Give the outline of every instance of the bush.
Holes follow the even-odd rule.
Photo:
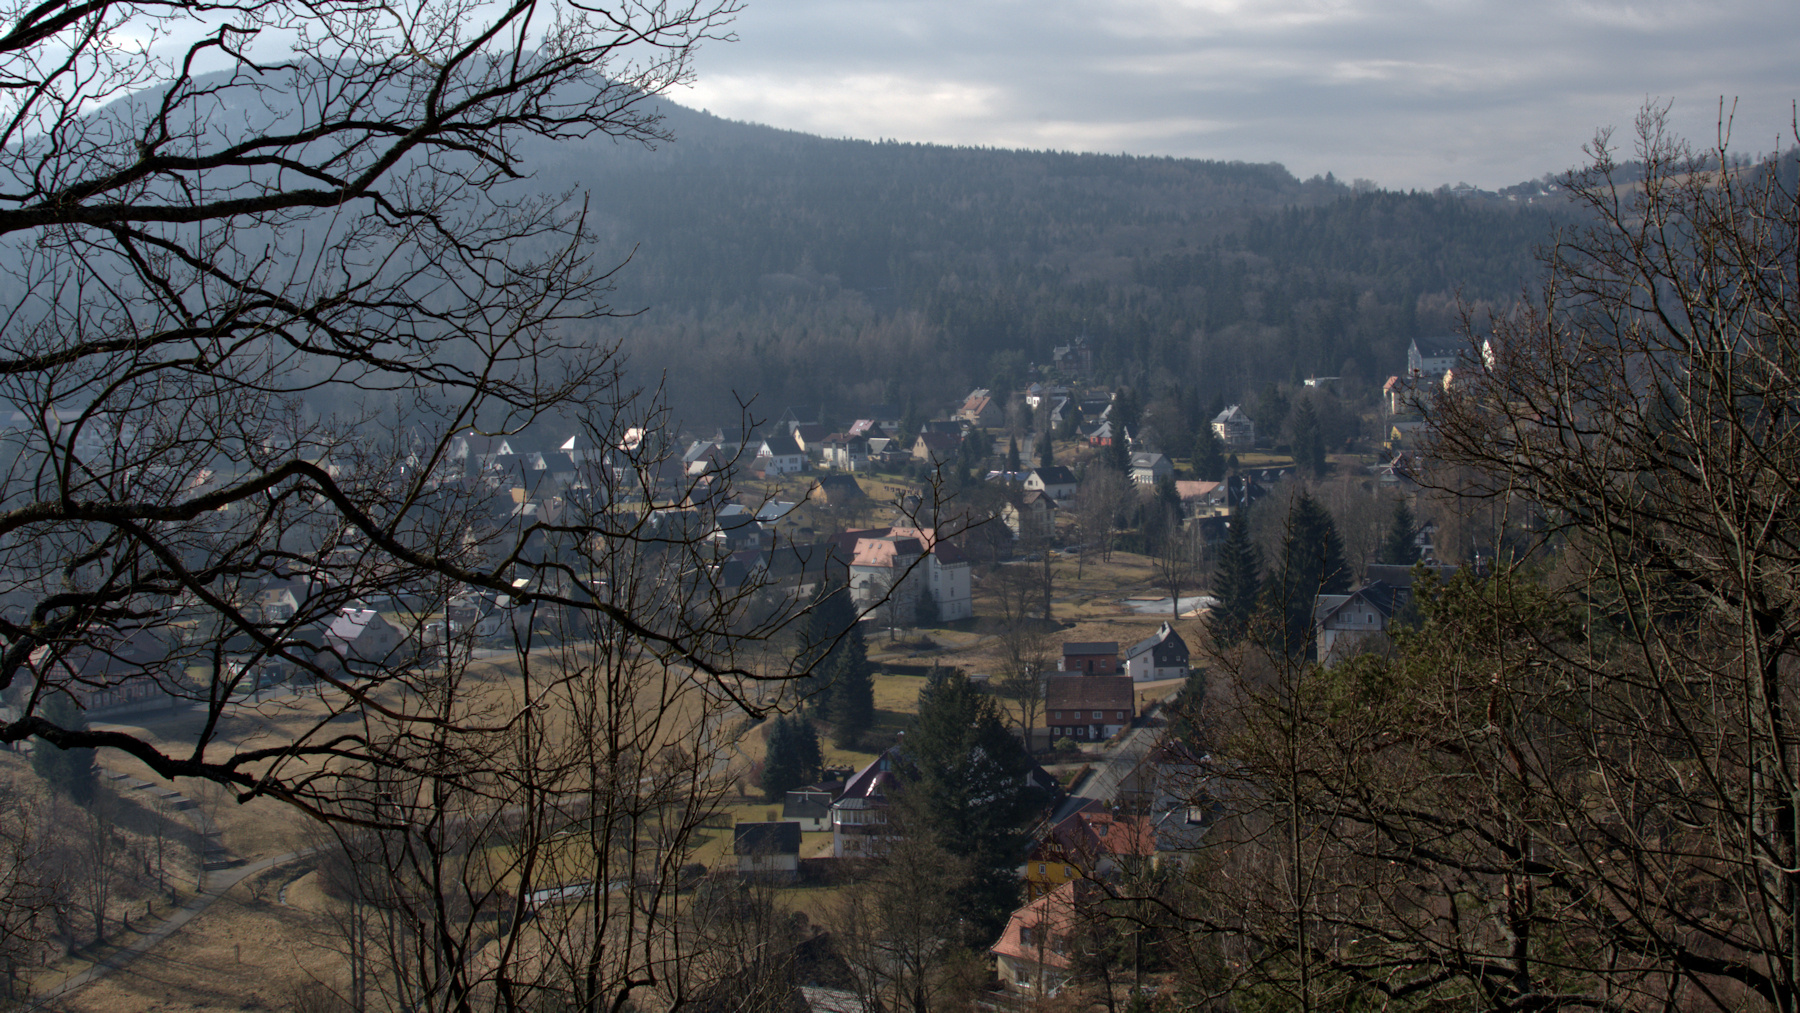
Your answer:
[[[1064,736],[1055,742],[1053,748],[1059,752],[1079,752],[1079,744],[1072,737]]]

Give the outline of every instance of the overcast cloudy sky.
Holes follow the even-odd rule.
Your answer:
[[[830,136],[1282,162],[1300,177],[1330,171],[1345,180],[1364,176],[1388,187],[1427,187],[1464,181],[1491,189],[1571,166],[1596,127],[1611,124],[1628,133],[1634,113],[1648,99],[1673,100],[1676,125],[1696,141],[1714,138],[1720,97],[1738,101],[1733,148],[1765,152],[1791,131],[1792,101],[1800,97],[1800,4],[1792,0],[1640,0],[1041,0],[749,0],[735,27],[738,42],[711,45],[700,53],[697,82],[674,98],[720,115]]]

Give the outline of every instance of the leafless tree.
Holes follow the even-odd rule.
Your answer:
[[[1115,520],[1127,498],[1136,496],[1136,489],[1123,474],[1107,467],[1090,466],[1077,490],[1073,505],[1084,556],[1091,551],[1104,562],[1110,562],[1114,542]]]
[[[1270,655],[1233,673],[1242,691],[1208,788],[1223,816],[1209,836],[1186,912],[1219,943],[1228,986],[1311,1008],[1361,1002],[1506,1010],[1795,1009],[1800,882],[1786,872],[1800,863],[1793,804],[1796,598],[1795,476],[1800,474],[1800,427],[1792,425],[1800,334],[1794,323],[1796,225],[1793,157],[1737,164],[1723,145],[1701,152],[1665,135],[1660,111],[1639,118],[1636,167],[1624,180],[1603,134],[1592,166],[1566,182],[1593,219],[1552,249],[1545,288],[1476,341],[1448,389],[1424,404],[1444,470],[1423,477],[1460,501],[1491,566],[1423,592],[1420,629],[1397,634],[1394,656],[1363,656],[1325,669]]]
[[[960,941],[961,924],[953,897],[970,875],[965,863],[931,842],[926,836],[897,833],[888,851],[848,890],[832,924],[834,945],[852,974],[857,993],[868,1007],[926,1013],[958,1001],[970,986],[970,960]]]

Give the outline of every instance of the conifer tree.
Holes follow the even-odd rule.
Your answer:
[[[809,612],[802,634],[802,662],[808,662],[808,673],[799,683],[799,692],[806,706],[816,714],[828,714],[837,659],[852,631],[857,629],[857,613],[846,585],[833,582],[821,582]]]
[[[1307,649],[1316,596],[1323,594],[1345,594],[1351,586],[1350,572],[1344,558],[1342,539],[1330,514],[1322,504],[1308,493],[1302,491],[1294,500],[1289,512],[1276,571],[1265,591],[1271,598],[1271,607],[1285,617],[1281,632],[1284,641],[1278,647],[1291,655]]]
[[[1021,898],[1017,867],[1030,825],[1042,815],[1049,797],[1027,777],[1034,766],[1020,739],[1007,728],[994,699],[955,668],[937,673],[920,693],[916,723],[904,742],[908,789],[900,798],[907,824],[930,835],[940,847],[971,862],[971,882],[959,897],[970,932],[966,943],[984,945],[997,936]]]
[[[1209,423],[1202,426],[1197,434],[1193,462],[1195,473],[1199,480],[1217,482],[1223,480],[1226,468],[1226,461],[1223,451],[1223,445]]]
[[[1044,468],[1053,467],[1055,463],[1054,458],[1053,435],[1047,429],[1038,437],[1039,467]]]
[[[1261,594],[1261,563],[1259,549],[1250,541],[1247,520],[1241,509],[1230,521],[1227,538],[1220,548],[1212,582],[1212,595],[1216,601],[1207,618],[1208,632],[1217,647],[1222,649],[1234,646],[1246,635]]]
[[[867,658],[867,648],[860,628],[853,628],[840,646],[840,650],[834,662],[829,714],[834,733],[834,740],[840,748],[852,748],[866,731],[873,726],[875,713],[871,667]]]
[[[1016,437],[1009,437],[1009,441],[1006,462],[1006,469],[1009,474],[1017,474],[1023,468]]]
[[[1393,520],[1383,542],[1380,552],[1381,563],[1409,566],[1418,561],[1419,552],[1415,542],[1418,532],[1416,521],[1406,501],[1402,498],[1396,506]]]
[[[798,717],[778,716],[770,725],[767,735],[767,748],[760,784],[769,800],[779,799],[792,789],[804,786],[817,778],[823,760],[816,731],[810,722]]]
[[[1314,477],[1320,477],[1325,473],[1327,465],[1323,435],[1317,412],[1310,398],[1301,398],[1293,410],[1291,420],[1289,424],[1292,454],[1297,465]]]

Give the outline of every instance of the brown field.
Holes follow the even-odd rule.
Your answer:
[[[285,1008],[292,989],[315,976],[332,981],[340,958],[323,945],[322,896],[304,860],[270,870],[237,885],[202,914],[131,965],[63,1000],[69,1010],[109,1011]],[[1052,640],[1117,640],[1122,649],[1154,631],[1166,615],[1137,615],[1124,602],[1132,596],[1156,594],[1149,559],[1117,552],[1108,564],[1073,559],[1057,557],[1053,614],[1065,627]],[[242,801],[215,785],[185,781],[176,786],[200,803],[218,824],[225,847],[247,863],[301,849],[314,840],[314,824],[288,806],[264,797]],[[870,656],[878,670],[885,664],[957,666],[977,675],[1000,671],[1000,648],[981,580],[975,581],[977,618],[946,628],[902,631],[892,643],[883,631],[870,636]],[[252,747],[352,727],[354,718],[341,717],[324,724],[329,708],[315,695],[303,695],[236,709],[217,729],[222,748]],[[877,725],[867,744],[887,743],[913,716],[923,676],[882,673],[875,678]],[[763,756],[764,744],[754,725],[738,740],[726,776],[737,778],[739,793],[726,809],[732,821],[760,821],[779,814],[780,805],[742,794],[745,773]],[[121,718],[151,741],[173,752],[192,740],[197,714]],[[518,693],[517,662],[505,659],[477,663],[470,676],[492,704],[511,703]],[[673,701],[663,741],[675,741],[701,705],[698,692],[668,694],[660,688],[641,700],[647,708]],[[713,867],[730,862],[731,830],[721,819],[698,835],[692,860]],[[819,921],[842,888],[806,887],[781,891],[793,908]],[[103,953],[84,952],[44,969],[35,980],[43,987],[84,968]],[[825,734],[822,743],[827,763],[859,767],[874,758],[873,752],[839,749]],[[140,761],[110,751],[101,756],[102,767],[155,781]],[[830,833],[804,834],[802,855],[829,854]],[[1139,687],[1140,706],[1173,691],[1177,686],[1166,682]],[[0,772],[30,778],[22,757],[0,754]],[[1183,618],[1176,628],[1197,648],[1200,623]],[[124,890],[136,925],[143,923],[143,897]],[[155,920],[169,911],[166,899],[153,899]],[[133,938],[121,929],[110,942],[117,947]],[[195,880],[190,871],[182,886],[190,896]]]

